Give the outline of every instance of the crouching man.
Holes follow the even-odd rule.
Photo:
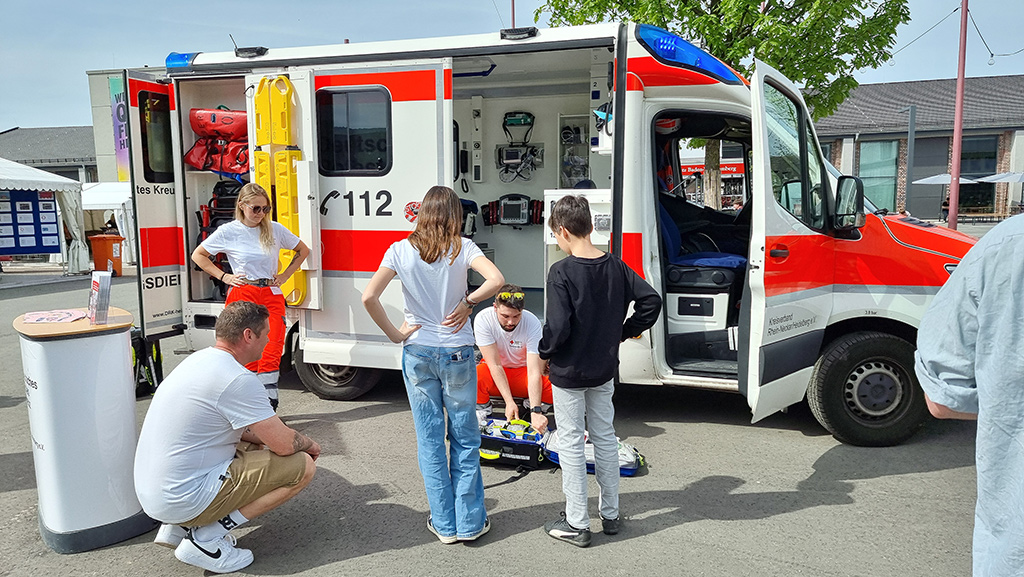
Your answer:
[[[228,304],[215,323],[216,345],[190,355],[165,379],[156,392],[144,422],[137,449],[134,474],[137,495],[146,514],[163,523],[155,542],[175,549],[175,556],[181,561],[217,573],[235,572],[253,563],[252,551],[235,547],[235,539],[230,530],[291,500],[311,482],[321,448],[314,440],[286,426],[269,405],[263,384],[243,365],[259,359],[269,337],[268,309],[245,300]]]

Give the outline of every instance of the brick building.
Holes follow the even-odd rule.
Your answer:
[[[952,143],[956,79],[935,80],[861,85],[841,104],[836,113],[817,122],[816,130],[825,155],[842,173],[857,175],[864,181],[866,195],[876,206],[896,210],[907,208],[915,217],[938,218],[941,203],[949,188],[943,185],[908,185],[907,170],[909,106],[916,106],[915,152],[910,181],[951,171]],[[1024,75],[966,78],[960,175],[971,179],[1009,171],[1024,171]],[[978,183],[960,185],[960,211],[1005,214],[1014,213],[1022,202],[1021,183]]]

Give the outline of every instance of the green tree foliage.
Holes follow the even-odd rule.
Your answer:
[[[896,28],[910,20],[908,0],[548,0],[535,13],[536,20],[543,13],[550,13],[549,21],[553,26],[586,24],[609,21],[628,21],[652,24],[667,29],[700,46],[747,77],[751,77],[754,57],[767,62],[803,88],[805,99],[816,119],[832,114],[857,84],[852,74],[859,69],[877,67],[888,59],[896,40]]]

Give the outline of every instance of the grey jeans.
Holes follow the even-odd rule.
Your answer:
[[[562,470],[563,490],[566,497],[566,520],[576,529],[589,528],[587,471],[584,449],[584,431],[588,433],[589,439],[594,445],[596,479],[600,490],[599,507],[601,516],[607,519],[617,519],[619,515],[618,491],[619,481],[618,444],[613,426],[614,410],[612,399],[614,388],[613,380],[597,387],[570,389],[554,386],[552,390],[555,418],[558,430],[559,462]]]

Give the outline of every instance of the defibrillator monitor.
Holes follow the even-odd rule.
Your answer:
[[[518,198],[502,198],[499,203],[499,224],[508,225],[520,225],[529,223],[529,197],[520,197]]]

